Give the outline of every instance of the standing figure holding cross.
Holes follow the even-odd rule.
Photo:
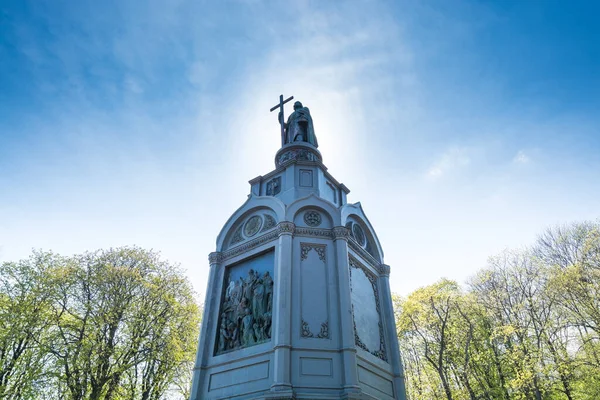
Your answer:
[[[280,96],[280,104],[272,108],[271,111],[280,108],[278,119],[282,128],[282,145],[297,142],[307,142],[318,148],[317,139],[314,130],[313,122],[308,108],[303,106],[301,102],[297,101],[294,104],[294,111],[288,118],[287,123],[284,123],[283,108],[283,103],[284,103],[294,98],[292,96],[284,102],[283,100],[283,96]]]

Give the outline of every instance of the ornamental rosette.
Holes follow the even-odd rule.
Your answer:
[[[308,226],[315,227],[320,225],[322,221],[322,217],[321,216],[318,212],[312,210],[310,211],[305,212],[304,217],[304,221]]]

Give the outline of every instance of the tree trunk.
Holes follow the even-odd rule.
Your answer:
[[[447,380],[443,370],[440,368],[438,369],[438,374],[442,382],[442,385],[447,398],[447,400],[451,400],[453,399],[450,387]]]

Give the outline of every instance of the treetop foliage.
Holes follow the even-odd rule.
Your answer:
[[[463,290],[456,282],[443,279],[429,286],[417,290],[405,298],[395,297],[398,337],[404,362],[407,387],[411,399],[528,400],[556,399],[593,400],[600,398],[600,222],[585,222],[546,230],[531,248],[513,251],[509,250],[489,259],[487,267],[478,272]]]
[[[0,399],[70,399],[74,400],[125,399],[153,400],[176,394],[187,397],[200,320],[200,310],[194,299],[192,287],[182,272],[174,265],[161,259],[158,253],[135,247],[125,247],[85,253],[70,257],[63,257],[51,252],[36,251],[27,259],[0,265]]]

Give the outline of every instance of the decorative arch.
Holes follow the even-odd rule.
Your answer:
[[[306,205],[298,210],[294,216],[293,221],[296,227],[301,227],[325,229],[332,229],[334,225],[333,223],[333,219],[329,212],[321,207],[310,204],[311,205]]]
[[[293,221],[298,226],[302,226],[314,228],[319,228],[330,229],[341,224],[340,211],[331,203],[311,193],[310,195],[295,201],[288,206],[286,213],[286,220]],[[306,214],[311,211],[319,215],[312,218],[310,214]],[[320,222],[316,221],[320,218]]]
[[[383,251],[374,229],[365,214],[360,203],[356,203],[354,204],[347,204],[343,206],[341,214],[342,224],[350,230],[350,235],[359,248],[365,251],[379,263],[383,263]]]
[[[237,210],[235,211],[225,224],[217,238],[217,251],[222,251],[250,239],[258,237],[261,233],[274,228],[280,221],[284,220],[285,214],[285,205],[278,199],[271,196],[250,196],[248,200]],[[234,236],[239,233],[241,237],[234,240]]]

